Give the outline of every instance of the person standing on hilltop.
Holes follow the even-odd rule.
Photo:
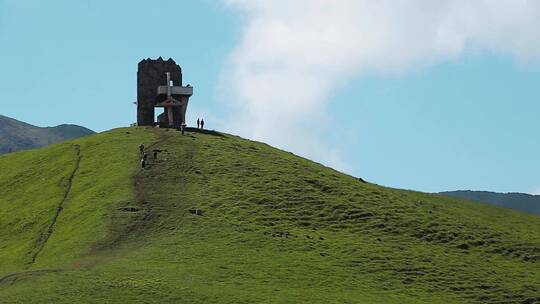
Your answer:
[[[200,122],[201,129],[204,129],[204,121],[202,118]]]
[[[200,121],[198,117],[197,122],[197,129],[200,129]]]

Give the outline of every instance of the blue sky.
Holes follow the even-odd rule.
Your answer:
[[[302,2],[284,13],[270,4],[257,6],[243,0],[219,1],[166,1],[0,0],[0,114],[42,126],[75,123],[100,131],[128,125],[135,120],[136,78],[137,62],[144,58],[172,57],[182,65],[185,83],[193,84],[196,90],[187,112],[191,121],[203,115],[209,127],[264,141],[383,185],[427,191],[466,189],[540,193],[540,139],[540,69],[537,44],[528,45],[527,26],[500,29],[498,24],[491,24],[488,32],[481,22],[472,24],[469,20],[440,25],[435,37],[422,30],[419,40],[418,26],[411,21],[441,14],[435,9],[416,8],[400,18],[399,35],[394,35],[392,23],[373,23],[359,15],[342,16],[339,9],[329,12],[318,7],[304,7]],[[332,32],[333,16],[342,20],[353,20]],[[390,8],[379,6],[377,22],[382,22]],[[322,30],[309,20],[324,20]],[[511,17],[524,20],[517,8]],[[447,27],[456,31],[439,38]],[[477,30],[464,33],[461,24]],[[330,28],[330,39],[319,32]],[[354,37],[368,37],[359,28],[374,36],[363,40]],[[349,1],[343,0],[343,11],[348,11]]]

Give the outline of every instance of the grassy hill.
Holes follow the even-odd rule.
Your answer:
[[[0,156],[0,303],[383,303],[540,303],[540,217],[436,195],[392,189],[361,182],[354,178],[267,145],[217,133],[187,133],[184,137],[174,131],[146,128],[126,128],[112,131],[41,149]],[[157,161],[144,171],[138,168],[138,145],[142,143],[162,150]]]
[[[442,195],[464,199],[495,205],[533,214],[540,215],[540,195],[533,195],[521,193],[499,193],[484,191],[474,191],[467,190],[463,191],[451,191],[438,193]]]
[[[42,147],[47,145],[61,142],[66,140],[73,139],[88,135],[94,134],[94,132],[86,128],[75,125],[65,124],[54,127],[38,127],[4,116],[0,115],[0,154]]]

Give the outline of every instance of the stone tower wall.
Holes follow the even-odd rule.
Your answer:
[[[165,61],[160,56],[157,60],[147,59],[142,60],[138,65],[137,80],[137,121],[138,125],[154,125],[155,108],[156,94],[158,86],[162,86],[167,84],[167,80],[166,73],[169,72],[174,86],[182,86],[182,74],[181,67],[176,64],[174,60],[170,59]]]

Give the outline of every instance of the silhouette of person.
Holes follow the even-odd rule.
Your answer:
[[[153,150],[153,159],[156,160],[156,158],[157,160],[158,150]]]
[[[201,128],[202,129],[204,129],[204,121],[202,118],[200,122]]]
[[[200,127],[200,121],[198,117],[197,122],[197,129],[201,128]]]
[[[145,149],[144,144],[141,143],[140,147],[139,145],[140,154],[143,154],[144,152],[144,147]]]

